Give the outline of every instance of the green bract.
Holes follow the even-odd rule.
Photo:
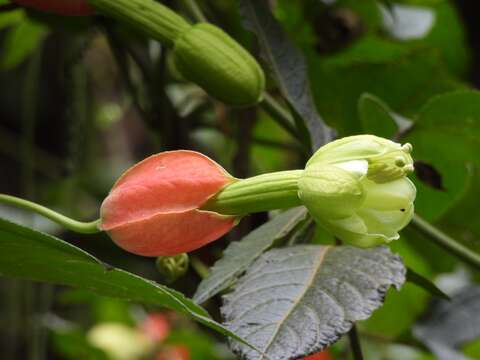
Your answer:
[[[361,135],[344,138],[330,143],[319,149],[309,161],[298,183],[299,197],[317,222],[342,240],[355,246],[368,247],[383,244],[399,238],[398,231],[407,225],[413,216],[414,210],[413,202],[416,194],[415,186],[406,176],[413,171],[413,161],[410,155],[412,148],[410,144],[401,145],[385,139],[370,135]]]

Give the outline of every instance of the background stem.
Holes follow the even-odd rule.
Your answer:
[[[457,257],[464,262],[479,270],[480,270],[480,255],[469,249],[430,223],[419,216],[415,215],[412,220],[411,224],[416,230],[427,238],[443,248],[453,255]]]
[[[43,216],[61,225],[67,229],[75,232],[88,234],[91,233],[96,233],[101,231],[98,227],[100,223],[100,219],[90,222],[80,222],[58,213],[48,208],[27,200],[12,196],[3,194],[0,194],[0,203],[11,205]]]
[[[352,351],[353,357],[354,360],[364,360],[363,356],[357,330],[355,324],[354,324],[351,329],[349,333],[350,346]]]

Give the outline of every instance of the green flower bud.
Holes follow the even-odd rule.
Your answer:
[[[163,256],[157,257],[156,261],[156,265],[157,269],[167,283],[172,283],[182,276],[188,271],[189,265],[189,258],[186,253],[182,253],[174,256]]]
[[[195,25],[175,39],[173,50],[174,65],[184,78],[197,84],[213,97],[233,106],[244,106],[254,104],[261,100],[265,85],[264,73],[256,61],[249,53],[227,34],[218,27],[205,23],[200,23]]]
[[[200,23],[192,25],[179,15],[167,7],[154,0],[87,0],[99,12],[117,19],[173,48],[173,59],[174,65],[184,79],[195,83],[204,89],[211,96],[228,104],[236,106],[252,105],[260,101],[265,87],[265,79],[263,71],[257,62],[246,50],[227,34],[216,26],[206,23]]]
[[[298,183],[300,198],[317,222],[342,240],[355,246],[368,247],[383,244],[399,238],[398,231],[407,225],[413,216],[414,210],[413,202],[416,195],[415,185],[405,176],[413,171],[413,161],[410,155],[412,148],[410,144],[401,145],[385,139],[370,135],[361,135],[344,138],[330,143],[319,149],[309,161]]]

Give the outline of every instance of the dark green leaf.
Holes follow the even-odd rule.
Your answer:
[[[316,149],[330,140],[330,131],[323,121],[317,111],[311,95],[306,62],[302,53],[291,43],[286,34],[276,19],[272,15],[268,6],[268,2],[251,0],[239,0],[240,9],[246,27],[256,34],[263,56],[271,69],[282,93],[289,102],[291,106],[304,122],[310,133],[312,146]]]
[[[369,249],[362,249],[346,246],[337,247],[306,245],[268,251],[252,265],[243,278],[236,284],[234,292],[224,297],[225,302],[222,311],[228,328],[249,340],[274,360],[295,359],[321,350],[330,345],[351,328],[353,322],[368,318],[374,310],[381,306],[386,292],[390,286],[400,287],[405,280],[405,268],[399,257],[384,247]],[[237,343],[232,343],[232,349],[246,359],[264,359],[265,357],[251,351],[246,347]]]
[[[310,58],[310,67],[312,75],[316,80],[312,88],[319,110],[328,124],[336,128],[342,136],[361,133],[361,123],[358,116],[357,105],[359,99],[362,94],[367,92],[380,98],[396,112],[408,117],[414,114],[434,95],[459,89],[463,86],[451,76],[441,62],[438,53],[427,49],[417,49],[410,51],[406,49],[379,39],[375,41],[366,37],[346,51],[342,52],[335,56],[325,59],[316,56]]]
[[[407,273],[406,277],[407,281],[412,283],[420,287],[428,292],[432,295],[446,300],[450,300],[449,296],[440,289],[432,282],[428,279],[409,268],[407,268]]]
[[[456,233],[455,238],[476,251],[480,251],[480,224],[477,220],[479,215],[478,198],[480,194],[480,159],[477,152],[480,147],[480,91],[457,91],[437,96],[431,99],[422,109],[416,119],[414,127],[405,139],[413,144],[415,160],[427,163],[435,168],[441,174],[443,191],[435,189],[421,181],[416,181],[418,196],[416,200],[416,210],[429,220],[441,221],[442,228],[450,233]]]
[[[25,60],[29,55],[36,51],[39,45],[46,35],[48,30],[47,28],[40,24],[27,19],[9,31],[6,38],[1,60],[1,64],[3,68],[8,69],[15,67]]]
[[[0,275],[9,277],[20,278],[66,285],[88,290],[100,295],[107,296],[165,307],[181,312],[225,335],[240,339],[220,324],[211,319],[206,311],[182,294],[174,290],[120,269],[107,266],[99,260],[82,250],[59,239],[4,220],[0,218]]]
[[[480,337],[480,303],[480,287],[476,286],[466,288],[459,292],[448,301],[443,300],[438,302],[432,307],[428,317],[416,325],[414,329],[414,335],[426,345],[436,355],[439,360],[447,360],[456,359],[461,360],[467,358],[457,351],[458,347],[467,342]]]
[[[307,210],[303,207],[298,207],[287,211],[277,216],[273,219],[259,227],[250,233],[240,241],[231,243],[224,253],[224,255],[211,269],[209,276],[201,282],[193,298],[196,303],[202,303],[231,286],[242,273],[264,252],[270,248],[275,242],[284,238],[303,220],[307,217]]]
[[[379,99],[371,94],[365,93],[360,98],[358,104],[358,109],[360,121],[362,122],[363,129],[365,133],[372,134],[388,138],[393,138],[397,131],[397,125],[393,116],[388,106]]]

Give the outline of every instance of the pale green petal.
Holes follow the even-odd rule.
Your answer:
[[[367,232],[368,229],[363,220],[360,216],[354,214],[346,218],[338,219],[333,219],[325,220],[328,222],[328,226],[334,229],[342,229],[342,231],[347,231],[353,233],[363,234]]]
[[[410,207],[416,196],[416,189],[413,183],[408,178],[404,177],[387,183],[378,184],[365,178],[362,182],[366,193],[365,200],[362,207],[380,210],[396,210],[401,211]]]
[[[299,180],[298,184],[299,190],[299,197],[310,212],[312,216],[320,222],[324,219],[339,219],[351,216],[362,205],[364,196],[362,187],[359,181],[352,175],[346,171],[334,166],[311,166],[306,169]]]
[[[345,162],[341,163],[337,163],[333,165],[344,170],[348,172],[360,180],[366,176],[368,172],[368,161],[364,160],[354,160]]]

